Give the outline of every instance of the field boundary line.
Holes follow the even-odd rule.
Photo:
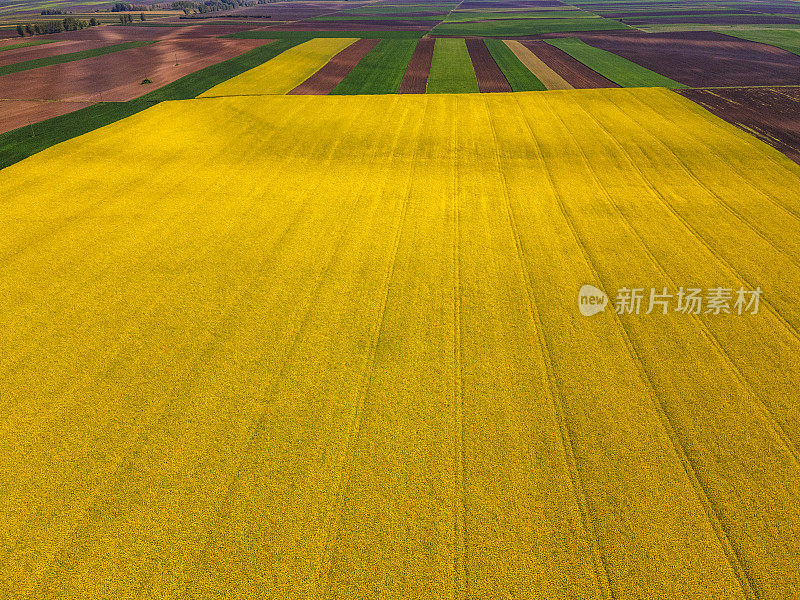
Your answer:
[[[797,448],[780,422],[770,408],[760,398],[749,381],[740,370],[731,356],[719,340],[708,327],[707,323],[697,315],[691,315],[699,323],[705,336],[723,356],[731,371],[743,386],[750,390],[752,400],[759,406],[769,422],[774,433],[779,437],[795,460],[796,464],[800,467],[800,455]],[[629,231],[637,238],[647,254],[664,276],[675,284],[674,280],[667,272],[651,251],[649,247],[631,222],[624,215],[610,195],[607,195],[609,202],[628,226]],[[626,158],[628,163],[638,172],[639,178],[649,190],[651,195],[664,204],[665,200],[648,178],[642,173],[628,153],[622,146],[617,146]],[[617,143],[611,134],[598,120],[581,106],[580,108],[606,135]],[[769,313],[774,315],[774,310]]]
[[[548,394],[554,408],[565,458],[565,463],[573,492],[581,517],[584,530],[590,540],[589,547],[595,576],[600,594],[604,597],[612,600],[616,598],[598,537],[592,523],[586,494],[579,471],[569,428],[566,422],[565,411],[556,382],[555,371],[552,355],[543,332],[544,331],[529,274],[527,270],[525,255],[509,194],[507,179],[503,171],[496,131],[485,97],[483,101],[493,138],[494,146],[494,156],[499,176],[503,183],[503,193],[509,225],[515,245],[528,301],[528,310],[536,332],[537,341],[545,363],[548,385]],[[558,194],[548,170],[548,182],[554,195]],[[537,144],[537,153],[543,161],[541,150]]]
[[[682,443],[675,432],[675,428],[665,410],[663,401],[659,395],[641,356],[632,341],[630,335],[621,318],[614,311],[614,318],[622,335],[623,340],[647,388],[651,403],[658,416],[664,430],[697,496],[718,539],[744,594],[749,598],[758,598],[749,575],[730,541],[730,537],[704,487],[700,481]],[[598,282],[603,282],[592,259],[575,226],[573,219],[569,217],[561,198],[559,196],[559,209],[568,225],[576,242],[580,247],[584,260]],[[587,167],[589,162],[580,144],[558,114],[548,105],[549,110],[562,124],[565,130],[579,149]],[[599,182],[591,169],[587,169],[604,196],[608,196],[606,190]],[[607,137],[614,139],[606,132]]]
[[[559,74],[554,69],[548,65],[531,50],[525,46],[519,40],[505,39],[502,41],[512,52],[517,58],[544,86],[548,91],[553,90],[567,90],[574,89],[574,86],[568,82]]]
[[[461,290],[460,235],[461,231],[458,186],[458,169],[453,165],[451,183],[453,194],[454,244],[453,257],[454,281],[454,308],[453,333],[454,341],[454,404],[455,454],[454,459],[455,465],[454,499],[455,503],[454,520],[454,539],[456,543],[454,550],[454,597],[469,599],[468,574],[468,551],[466,521],[466,493],[464,479],[465,457],[464,432],[465,421],[463,385],[461,315]],[[458,133],[457,120],[452,117],[451,153],[455,157],[458,153]]]

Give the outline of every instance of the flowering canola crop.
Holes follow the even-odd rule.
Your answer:
[[[0,400],[0,520],[0,596],[128,597],[134,589],[153,596],[221,597],[788,598],[800,578],[800,502],[798,366],[800,166],[664,88],[529,93],[372,96],[252,96],[167,102],[0,170]],[[614,290],[722,286],[764,290],[758,314],[613,311]],[[578,290],[587,283],[612,296],[607,309],[587,318],[578,310]],[[234,78],[226,94],[251,89]],[[58,187],[41,173],[59,173]]]

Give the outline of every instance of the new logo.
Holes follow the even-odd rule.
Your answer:
[[[591,285],[586,284],[580,288],[578,298],[578,304],[581,314],[588,317],[604,311],[608,303],[608,296],[601,290]]]

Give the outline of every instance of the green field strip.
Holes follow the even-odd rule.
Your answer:
[[[557,47],[588,67],[622,87],[652,87],[685,88],[686,86],[612,53],[589,45],[577,38],[559,38],[546,40],[550,45]]]
[[[380,41],[350,72],[334,89],[331,93],[335,95],[356,94],[396,94],[417,44],[417,40],[393,39]]]
[[[31,40],[33,41],[24,42],[15,44],[0,46],[0,52],[39,45],[53,43],[57,40]]]
[[[49,147],[132,115],[163,101],[193,98],[224,81],[240,74],[265,62],[306,39],[300,37],[281,40],[255,48],[239,56],[197,71],[131,101],[115,103],[99,103],[28,126],[0,134],[0,169],[20,161]]]
[[[133,41],[87,50],[47,57],[6,65],[0,66],[0,76],[6,75],[42,67],[85,59],[140,47],[155,43],[154,41]]]
[[[25,159],[49,147],[107,125],[153,106],[154,102],[132,100],[127,102],[107,103],[99,103],[31,125],[0,134],[0,169]]]
[[[362,21],[366,20],[371,21],[376,20],[390,22],[400,20],[427,21],[442,21],[445,15],[439,16],[407,16],[403,15],[395,16],[390,15],[350,14],[337,14],[335,15],[325,15],[308,19],[308,21],[324,22],[337,21]]]
[[[457,3],[447,4],[442,4],[433,3],[429,4],[386,5],[383,4],[371,5],[365,5],[361,7],[343,10],[340,14],[350,14],[354,13],[361,14],[388,14],[401,15],[405,13],[430,12],[436,11],[446,13],[452,10],[458,5]]]
[[[540,19],[515,19],[480,22],[452,23],[443,22],[432,28],[431,35],[474,35],[497,36],[521,36],[561,32],[628,29],[630,27],[620,22],[603,18],[597,18],[553,19],[544,18]]]
[[[438,38],[435,42],[429,77],[427,83],[427,93],[460,93],[464,92],[475,93],[479,91],[476,75],[464,39],[458,39]]]
[[[450,13],[444,21],[445,23],[458,22],[487,21],[485,20],[512,20],[516,19],[521,20],[551,18],[559,18],[602,19],[602,17],[579,10],[547,11],[523,11],[511,12],[489,11],[461,11],[457,10]]]
[[[501,40],[497,39],[488,38],[484,40],[489,51],[508,81],[513,91],[543,91],[547,89],[543,83],[521,62],[510,48]]]
[[[800,55],[800,29],[764,29],[742,30],[716,30],[720,33],[742,39],[769,45]]]
[[[371,39],[394,39],[399,38],[418,39],[426,35],[426,31],[389,30],[381,31],[372,30],[368,31],[293,31],[249,30],[225,35],[220,37],[235,39],[293,39],[299,37],[306,39],[327,37],[340,38],[344,36]]]

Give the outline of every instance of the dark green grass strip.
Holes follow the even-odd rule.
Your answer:
[[[444,21],[447,23],[468,22],[502,20],[525,20],[534,18],[539,19],[568,18],[568,19],[581,18],[588,18],[597,19],[599,16],[580,10],[565,10],[516,11],[502,12],[498,10],[486,11],[468,11],[458,10],[450,13]]]
[[[147,45],[154,43],[153,41],[134,41],[76,52],[47,57],[6,65],[0,66],[0,76],[42,67],[79,60],[126,50]]]
[[[539,18],[535,19],[497,20],[481,22],[443,22],[433,28],[430,34],[437,35],[516,36],[538,35],[545,33],[625,29],[631,29],[619,21],[601,18]]]
[[[348,9],[341,11],[341,13],[350,14],[389,14],[400,15],[405,13],[426,12],[436,11],[446,13],[454,9],[458,3],[423,3],[421,4],[383,5],[368,4],[357,8]]]
[[[395,94],[398,90],[417,43],[415,39],[390,39],[380,41],[350,72],[334,89],[331,93],[335,95],[358,94]]]
[[[546,41],[565,52],[591,69],[622,87],[652,87],[685,88],[686,86],[612,53],[589,45],[576,38],[559,38]]]
[[[75,137],[89,132],[137,113],[162,101],[194,98],[201,93],[230,78],[263,63],[292,46],[305,41],[308,37],[295,37],[259,47],[232,59],[200,70],[136,99],[126,102],[114,102],[100,103],[37,123],[0,134],[0,169],[20,161],[49,147]]]
[[[36,40],[4,46],[0,46],[0,52],[21,48],[34,46],[51,43],[55,42],[57,40]]]
[[[523,64],[503,41],[498,39],[487,38],[484,41],[490,53],[502,71],[514,92],[523,91],[544,91],[547,89],[541,81]]]
[[[785,29],[781,30],[777,29],[754,29],[750,30],[719,30],[719,33],[755,42],[767,44],[787,51],[796,54],[800,55],[800,29]]]
[[[0,170],[54,145],[104,126],[129,116],[153,105],[155,103],[138,100],[133,100],[128,102],[100,103],[31,125],[0,134]]]
[[[225,35],[220,37],[235,39],[277,39],[292,38],[303,35],[305,40],[316,38],[339,38],[346,37],[370,39],[418,39],[426,35],[427,31],[414,30],[392,31],[351,31],[347,30],[331,31],[294,31],[250,30]]]
[[[479,92],[477,78],[464,39],[452,38],[438,38],[435,43],[433,56],[427,86],[427,93],[460,93],[464,92],[473,93]]]
[[[310,18],[309,21],[323,22],[342,21],[362,21],[367,20],[372,21],[376,20],[387,21],[387,24],[397,20],[412,21],[442,21],[446,15],[434,16],[417,16],[382,14],[336,14]]]

